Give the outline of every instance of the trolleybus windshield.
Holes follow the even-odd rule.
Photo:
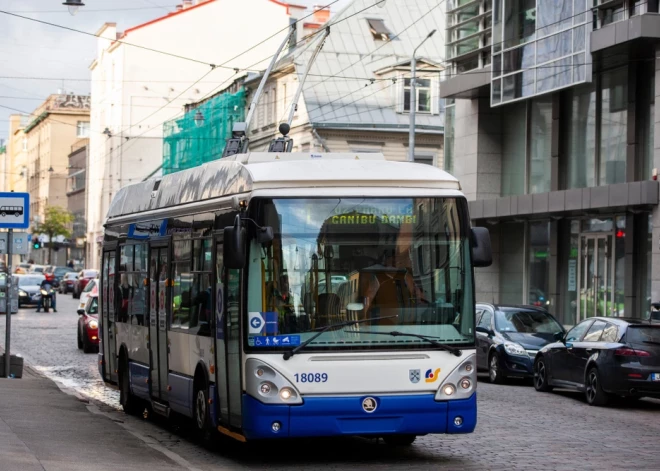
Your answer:
[[[263,245],[252,240],[248,280],[247,346],[257,349],[289,349],[304,342],[328,325],[355,320],[379,318],[376,322],[328,330],[307,345],[304,351],[313,350],[435,348],[422,338],[406,335],[377,335],[381,333],[396,332],[428,336],[443,344],[459,346],[474,346],[474,308],[467,205],[463,198],[426,198],[303,198],[253,200],[252,214],[260,225],[273,227],[274,240]]]

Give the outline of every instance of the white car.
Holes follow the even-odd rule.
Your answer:
[[[86,304],[89,296],[92,295],[98,296],[98,289],[99,279],[97,278],[89,281],[84,289],[81,294],[79,300],[79,305],[78,309],[85,309]]]

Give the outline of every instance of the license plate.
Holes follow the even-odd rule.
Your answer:
[[[660,381],[660,373],[652,373],[651,376],[651,380],[654,381]]]

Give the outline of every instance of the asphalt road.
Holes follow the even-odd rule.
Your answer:
[[[106,387],[98,377],[95,354],[85,354],[76,347],[77,300],[72,300],[70,295],[58,295],[58,313],[36,313],[34,309],[23,309],[12,317],[12,352],[21,354],[37,371],[97,403],[101,410],[123,426],[136,439],[156,444],[185,469],[196,470],[235,469],[259,469],[278,470],[307,469],[334,470],[391,468],[416,470],[457,469],[535,469],[660,470],[660,401],[643,400],[636,404],[604,408],[589,407],[580,394],[569,392],[539,393],[525,383],[497,387],[480,380],[478,392],[479,420],[475,434],[457,436],[443,435],[419,437],[413,446],[401,449],[387,447],[382,441],[357,438],[260,443],[247,446],[222,438],[209,449],[194,442],[189,424],[169,422],[156,417],[146,419],[128,416],[118,410],[118,392]],[[4,338],[4,316],[0,316],[0,343]],[[113,446],[105,441],[95,446]]]

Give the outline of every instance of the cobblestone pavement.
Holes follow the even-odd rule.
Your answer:
[[[92,399],[102,412],[120,423],[138,439],[156,443],[178,457],[184,469],[209,470],[219,469],[322,470],[381,469],[385,468],[413,470],[449,469],[600,470],[622,469],[631,470],[660,470],[660,401],[643,400],[636,404],[604,408],[589,407],[580,394],[570,392],[538,393],[530,386],[523,383],[497,387],[480,381],[478,393],[479,421],[475,434],[455,436],[447,435],[419,437],[413,446],[402,449],[390,448],[380,441],[357,438],[345,439],[274,442],[246,446],[227,439],[219,439],[210,449],[195,443],[188,423],[169,422],[157,417],[146,419],[129,416],[118,410],[118,393],[104,386],[98,378],[95,354],[83,354],[76,346],[76,302],[69,296],[58,295],[59,313],[37,314],[34,309],[23,309],[12,317],[12,353],[21,353],[30,364],[45,375]],[[4,318],[0,317],[0,339],[4,339]]]

